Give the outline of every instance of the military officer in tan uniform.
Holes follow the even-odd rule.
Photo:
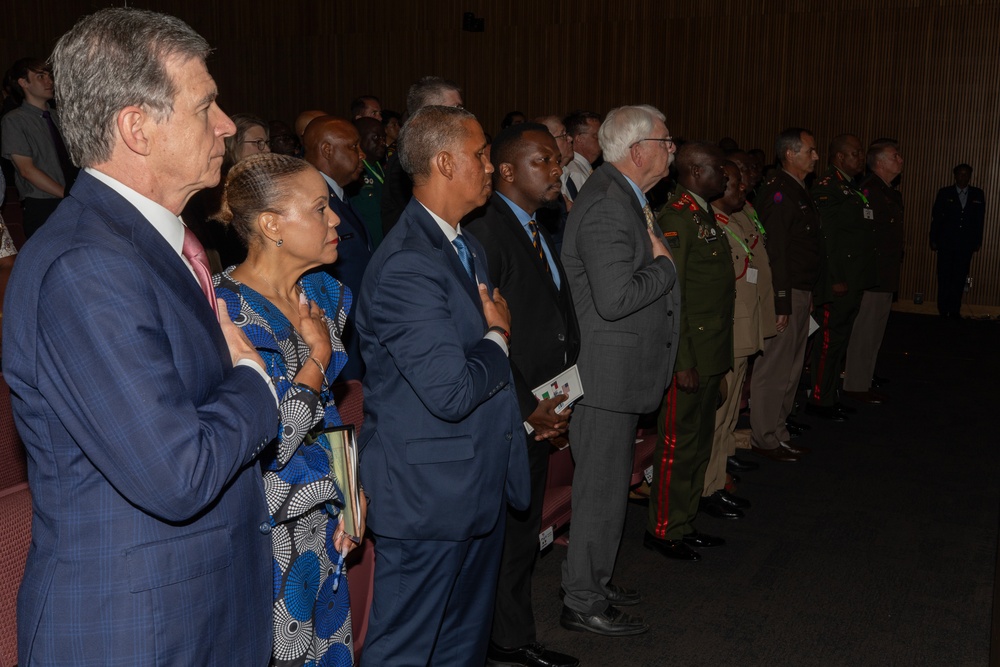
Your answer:
[[[865,291],[850,337],[843,387],[846,395],[869,404],[883,403],[884,397],[872,389],[875,366],[891,308],[894,292],[898,291],[905,238],[903,222],[903,195],[891,184],[902,171],[903,160],[896,142],[890,139],[878,139],[868,148],[867,163],[871,172],[861,185],[862,192],[868,199],[874,211],[877,277],[877,285]]]
[[[700,533],[693,527],[704,485],[704,478],[711,451],[720,381],[732,365],[732,324],[735,286],[728,241],[724,229],[717,223],[710,202],[725,193],[727,180],[722,151],[715,145],[704,142],[690,142],[681,147],[676,158],[679,185],[659,215],[658,222],[666,238],[677,269],[677,284],[681,297],[680,330],[674,376],[658,418],[659,436],[654,456],[647,529],[643,544],[672,559],[699,560],[701,555],[691,547],[721,546],[725,540]]]
[[[867,197],[855,186],[853,179],[863,171],[865,152],[859,139],[855,135],[843,134],[833,138],[830,147],[830,163],[825,173],[812,188],[811,194],[821,215],[826,254],[826,270],[814,293],[815,317],[819,326],[814,341],[810,368],[812,390],[805,412],[827,419],[843,422],[847,417],[837,406],[837,388],[844,366],[851,329],[859,309],[864,291],[876,283],[874,212]]]
[[[805,188],[804,178],[815,169],[818,158],[814,136],[803,128],[788,128],[779,135],[775,149],[781,167],[766,182],[755,202],[767,236],[767,248],[772,271],[778,335],[765,341],[762,357],[755,362],[751,383],[752,452],[774,461],[797,461],[804,451],[789,444],[790,436],[785,422],[792,409],[803,365],[813,290],[822,272],[824,259],[820,214]]]
[[[747,373],[748,359],[763,348],[764,339],[776,335],[773,295],[770,267],[764,240],[763,229],[751,204],[746,202],[747,182],[737,161],[740,156],[734,155],[724,165],[729,179],[725,195],[713,204],[717,220],[729,238],[736,283],[733,330],[734,366],[724,377],[726,399],[715,415],[715,428],[711,455],[705,478],[701,510],[719,518],[739,518],[750,505],[749,501],[731,494],[725,489],[727,459],[736,452],[737,443],[734,434],[738,418],[742,389]]]

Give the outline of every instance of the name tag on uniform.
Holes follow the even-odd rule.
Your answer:
[[[750,284],[757,284],[758,280],[758,270],[753,267],[748,267],[746,271],[746,282]]]
[[[865,208],[864,211],[864,218],[868,220],[873,220],[874,218],[873,210],[869,208]]]

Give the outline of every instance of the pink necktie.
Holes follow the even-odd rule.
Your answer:
[[[218,309],[213,286],[211,273],[203,245],[189,228],[185,226],[182,254],[191,264],[198,281],[217,318],[218,316]]]

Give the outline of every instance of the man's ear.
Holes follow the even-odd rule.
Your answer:
[[[514,181],[514,169],[512,164],[504,162],[499,165],[498,171],[501,178],[505,181],[511,183]]]
[[[644,161],[644,156],[640,144],[636,143],[629,148],[630,157],[634,165],[639,168],[643,167]]]
[[[155,123],[147,112],[138,106],[129,106],[120,110],[116,118],[116,127],[122,140],[131,151],[143,156],[148,156],[151,151],[152,135],[155,131]]]
[[[455,166],[454,156],[447,151],[440,151],[434,158],[433,165],[447,180],[451,180],[454,178]]]

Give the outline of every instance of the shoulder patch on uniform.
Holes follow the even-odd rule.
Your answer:
[[[783,196],[780,190],[774,193],[773,199],[774,203],[781,203],[783,200]]]

